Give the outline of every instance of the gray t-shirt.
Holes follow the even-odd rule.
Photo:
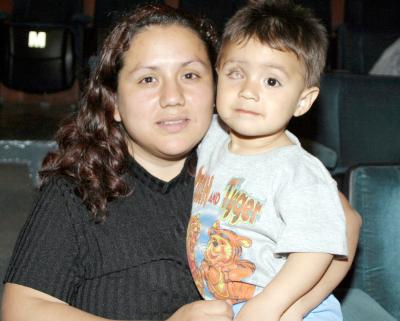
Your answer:
[[[274,149],[265,153],[248,156],[233,154],[228,150],[229,136],[214,117],[211,127],[198,149],[198,160],[191,220],[189,224],[187,239],[187,248],[189,263],[195,282],[205,299],[230,299],[235,303],[247,300],[262,290],[280,270],[285,262],[288,253],[297,252],[320,252],[343,256],[347,255],[347,246],[344,214],[338,195],[336,184],[320,161],[303,149],[295,136],[287,132],[294,145]]]

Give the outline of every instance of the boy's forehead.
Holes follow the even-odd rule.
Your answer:
[[[281,46],[277,48],[266,43],[263,43],[257,39],[249,38],[249,39],[225,42],[221,49],[218,67],[220,68],[229,63],[239,63],[245,65],[257,65],[261,68],[264,67],[277,66],[283,69],[287,69],[287,72],[293,71],[299,72],[303,77],[305,73],[305,65],[294,52]]]
[[[241,56],[245,60],[254,61],[254,56],[250,55],[254,53],[256,57],[258,53],[268,51],[269,55],[265,55],[265,59],[266,61],[275,55],[288,55],[293,56],[300,62],[295,52],[283,46],[278,46],[275,44],[270,44],[262,42],[257,39],[253,38],[244,39],[233,41],[225,42],[221,48],[220,57],[220,61],[230,59],[236,56]]]

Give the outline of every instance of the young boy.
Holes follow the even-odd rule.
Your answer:
[[[227,300],[232,303],[237,320],[244,321],[279,320],[287,309],[316,285],[335,256],[346,256],[347,251],[344,216],[335,182],[320,161],[302,149],[296,137],[285,129],[292,116],[300,116],[307,112],[319,94],[319,79],[324,67],[327,40],[324,28],[308,11],[287,1],[263,1],[242,8],[227,24],[217,65],[218,78],[217,107],[220,119],[215,118],[205,138],[199,147],[192,215],[188,228],[187,245],[189,264],[198,289],[206,299]],[[342,320],[340,306],[334,296],[329,296],[303,320]]]

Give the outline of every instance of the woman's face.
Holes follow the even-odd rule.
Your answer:
[[[123,65],[118,77],[117,104],[114,116],[116,121],[122,121],[128,135],[127,140],[130,153],[141,163],[162,164],[165,160],[170,161],[180,160],[186,156],[202,138],[209,126],[211,119],[214,97],[212,69],[205,46],[196,34],[190,29],[175,25],[169,26],[151,26],[136,35],[124,56]]]

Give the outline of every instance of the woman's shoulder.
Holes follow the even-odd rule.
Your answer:
[[[45,179],[42,183],[40,187],[40,192],[41,194],[52,191],[58,193],[69,193],[73,192],[77,185],[72,178],[69,177],[64,175],[54,175]]]
[[[39,191],[38,203],[44,203],[51,207],[57,207],[66,211],[77,207],[81,205],[83,201],[78,195],[77,190],[77,183],[70,177],[63,175],[55,175],[46,179],[42,184]]]

